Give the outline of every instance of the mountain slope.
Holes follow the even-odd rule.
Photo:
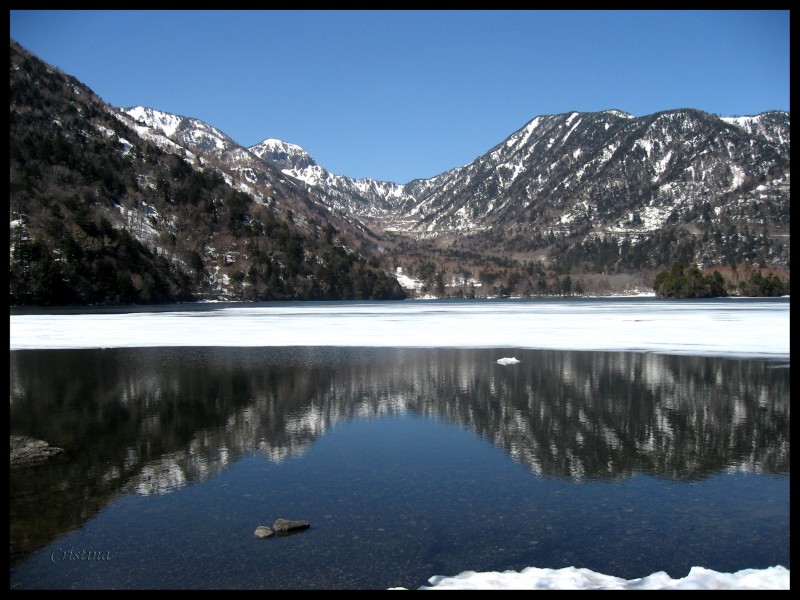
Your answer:
[[[427,180],[416,180],[404,185],[352,179],[331,174],[320,167],[301,148],[283,143],[281,151],[268,151],[279,143],[270,139],[250,149],[258,156],[296,178],[334,194],[351,195],[358,192],[368,201],[350,209],[362,218],[378,214],[389,219],[389,228],[423,234],[486,230],[497,224],[517,228],[522,223],[540,220],[540,225],[564,231],[577,230],[572,224],[588,217],[594,224],[617,225],[643,209],[650,216],[635,232],[659,229],[674,209],[697,204],[699,197],[713,201],[745,197],[758,181],[772,190],[778,201],[785,203],[788,181],[790,116],[783,112],[766,113],[754,117],[722,118],[686,108],[638,118],[613,110],[596,113],[571,113],[537,117],[474,162]]]
[[[83,85],[37,59],[12,41],[10,76],[10,254],[11,304],[102,304],[171,302],[203,298],[262,300],[277,299],[376,299],[405,297],[403,290],[370,248],[368,236],[355,237],[337,227],[329,212],[304,187],[211,130],[205,131],[206,145],[198,134],[199,120],[187,132],[175,127],[177,119],[165,118],[159,126],[192,137],[195,154],[162,134],[107,105]],[[257,172],[250,182],[248,160],[257,164]]]
[[[614,109],[595,113],[569,113],[537,117],[472,163],[426,180],[416,180],[403,185],[345,178],[328,173],[296,146],[287,151],[306,160],[279,159],[256,145],[254,153],[292,176],[311,184],[323,199],[348,197],[350,205],[337,204],[386,234],[390,231],[451,256],[509,257],[537,261],[568,271],[598,238],[616,240],[617,259],[601,264],[601,272],[625,263],[631,269],[666,267],[674,257],[708,266],[743,263],[755,266],[789,268],[790,114],[776,111],[750,117],[718,117],[693,109],[679,109],[638,118]]]

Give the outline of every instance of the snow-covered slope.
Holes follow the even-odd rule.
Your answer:
[[[397,232],[418,239],[457,235],[488,234],[508,249],[525,247],[526,241],[554,235],[564,237],[616,234],[632,236],[634,241],[663,229],[669,223],[690,222],[697,211],[734,221],[757,210],[752,206],[769,202],[771,218],[782,218],[788,228],[790,121],[788,112],[775,111],[747,117],[718,117],[695,109],[678,109],[637,117],[615,109],[588,113],[573,112],[536,117],[493,148],[470,163],[431,178],[402,184],[335,175],[321,166],[300,146],[271,138],[244,149],[225,134],[198,120],[137,107],[124,111],[191,153],[211,157],[238,177],[241,185],[270,182],[278,171],[314,195],[329,211],[346,216],[360,227]]]
[[[789,113],[773,112],[751,117],[722,118],[692,109],[667,111],[639,118],[614,109],[593,113],[569,113],[536,117],[508,138],[471,163],[426,180],[416,180],[403,185],[366,179],[355,180],[328,172],[298,146],[270,139],[249,149],[254,154],[314,188],[335,207],[361,217],[380,217],[387,228],[430,235],[446,232],[478,232],[502,226],[521,232],[520,223],[536,223],[540,230],[574,234],[588,223],[594,228],[645,235],[693,208],[701,198],[717,208],[735,197],[744,203],[758,200],[750,193],[754,181],[761,181],[775,200],[788,202],[788,176],[770,177],[770,168],[789,159]]]

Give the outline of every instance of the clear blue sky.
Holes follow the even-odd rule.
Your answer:
[[[726,116],[790,109],[790,11],[74,11],[62,11],[10,11],[10,37],[43,60],[78,78],[111,105],[122,107],[141,105],[206,121],[246,147],[272,137],[303,146],[320,165],[336,174],[404,183],[415,178],[429,178],[482,155],[538,115],[617,108],[638,116],[675,108],[694,108]]]

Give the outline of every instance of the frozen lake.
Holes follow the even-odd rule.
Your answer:
[[[10,349],[181,346],[310,346],[512,348],[639,351],[704,355],[733,355],[775,357],[789,357],[789,299],[756,299],[662,300],[651,298],[614,298],[610,299],[364,302],[225,304],[199,304],[143,309],[98,309],[86,314],[70,310],[40,314],[11,313]]]
[[[789,587],[789,299],[727,299],[696,301],[617,298],[604,300],[448,301],[381,303],[202,304],[128,309],[11,310],[10,433],[44,439],[67,450],[64,460],[11,472],[12,587],[22,589],[260,589],[513,588],[620,588]],[[253,530],[278,518],[309,519],[312,528],[284,539],[255,540]],[[103,560],[80,560],[82,551]]]

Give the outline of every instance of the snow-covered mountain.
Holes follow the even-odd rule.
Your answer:
[[[413,182],[406,189],[419,200],[413,208],[401,216],[413,231],[477,230],[500,226],[517,234],[530,230],[529,224],[570,235],[579,233],[588,226],[594,230],[613,227],[641,232],[661,228],[668,218],[678,218],[702,201],[709,201],[713,208],[724,208],[733,198],[745,200],[757,182],[765,185],[761,191],[783,201],[788,201],[788,175],[770,176],[770,168],[789,162],[789,114],[769,113],[743,121],[727,121],[696,110],[674,110],[638,118],[614,110],[595,113],[570,113],[538,117],[471,164],[424,182]],[[758,195],[750,194],[750,201],[758,201]]]
[[[262,162],[224,133],[210,125],[198,119],[176,115],[141,106],[131,108],[122,109],[121,114],[131,118],[133,122],[126,122],[130,126],[136,128],[139,133],[157,141],[165,138],[181,149],[192,162],[199,165],[210,162],[217,165],[224,165],[223,171],[229,175],[229,183],[233,183],[243,191],[259,195],[258,184],[267,185],[275,181],[270,169],[265,169]]]
[[[352,210],[352,202],[348,201],[338,189],[315,184],[310,174],[321,172],[323,179],[336,177],[321,169],[301,147],[278,140],[267,140],[251,148],[242,147],[222,131],[198,119],[176,115],[142,106],[119,109],[119,117],[142,136],[154,141],[167,151],[182,153],[189,162],[199,166],[216,168],[230,185],[268,204],[280,204],[280,199],[293,198],[297,201],[288,209],[295,213],[304,211],[320,216],[355,235],[371,237],[372,233],[358,217],[363,211]]]
[[[301,148],[268,141],[250,149],[291,176],[305,182],[332,206],[365,221],[378,230],[393,231],[419,240],[426,239],[443,250],[486,256],[507,253],[557,261],[553,251],[537,252],[557,239],[586,240],[611,235],[637,242],[677,236],[666,233],[674,228],[700,239],[688,259],[712,265],[760,254],[776,264],[788,265],[790,178],[790,113],[775,111],[746,117],[719,117],[697,110],[680,108],[638,118],[618,110],[584,113],[575,112],[536,117],[487,153],[468,164],[425,180],[415,180],[404,185],[333,175],[315,163]],[[737,244],[737,250],[722,250],[723,244]],[[714,240],[708,242],[708,230],[716,231]]]
[[[374,219],[388,219],[397,213],[408,199],[403,185],[369,179],[355,179],[333,174],[317,164],[313,158],[299,146],[278,140],[267,139],[249,148],[252,153],[267,163],[279,168],[283,173],[303,182],[313,188],[330,208],[361,218]]]
[[[393,276],[395,264],[376,249],[375,236],[347,216],[331,212],[305,184],[252,154],[220,131],[200,121],[143,108],[124,111],[106,104],[83,83],[36,58],[12,40],[10,46],[10,296],[12,305],[156,304],[202,299],[282,300],[399,299],[406,295]]]
[[[327,171],[299,146],[271,138],[246,149],[239,147],[228,136],[200,121],[137,107],[125,111],[190,150],[209,152],[250,179],[259,179],[259,170],[251,161],[253,156],[312,188],[330,209],[356,217],[374,226],[426,237],[455,232],[469,234],[501,227],[511,236],[535,230],[570,235],[588,230],[628,232],[641,235],[663,227],[667,219],[678,219],[704,201],[716,212],[730,208],[731,200],[747,204],[769,198],[788,209],[790,126],[789,113],[771,112],[749,117],[718,117],[693,109],[666,111],[639,118],[617,110],[588,113],[575,112],[537,117],[472,163],[427,179],[402,184],[365,179],[353,179]]]
[[[475,232],[501,226],[525,232],[525,224],[536,223],[550,230],[575,233],[583,222],[640,233],[662,227],[666,221],[690,210],[700,199],[711,202],[713,208],[722,208],[732,196],[753,202],[766,195],[784,203],[788,197],[789,175],[772,177],[769,169],[788,162],[790,140],[789,113],[771,112],[752,117],[720,118],[695,110],[674,110],[638,118],[614,109],[596,113],[569,113],[537,117],[475,161],[430,179],[400,185],[366,179],[354,180],[327,172],[299,147],[268,140],[250,150],[281,168],[283,172],[324,191],[327,198],[346,198],[338,205],[361,217],[384,216],[388,228],[418,233]],[[757,195],[752,193],[755,183],[761,183]]]

